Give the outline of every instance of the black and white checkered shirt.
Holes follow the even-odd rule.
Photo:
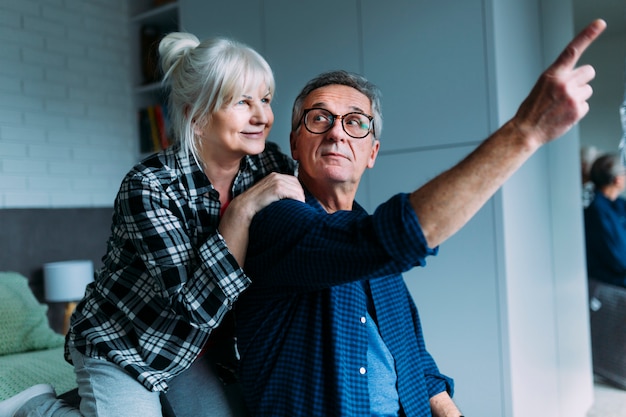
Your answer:
[[[93,358],[104,358],[121,366],[147,388],[154,391],[167,390],[167,380],[188,368],[198,356],[212,330],[217,326],[250,281],[229,251],[224,240],[217,230],[220,216],[219,196],[193,158],[182,156],[179,147],[175,145],[137,164],[124,178],[115,202],[111,233],[103,259],[104,267],[97,272],[95,282],[90,285],[72,318],[69,339],[80,352]],[[268,143],[263,154],[244,158],[231,190],[236,197],[271,172],[293,173],[295,164],[272,143]]]

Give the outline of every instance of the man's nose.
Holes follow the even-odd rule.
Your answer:
[[[341,118],[335,118],[330,130],[326,132],[326,137],[328,140],[339,141],[343,141],[347,139],[345,130],[343,128],[342,122]]]

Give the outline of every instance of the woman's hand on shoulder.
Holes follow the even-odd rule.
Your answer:
[[[229,211],[233,211],[230,215],[236,214],[237,219],[251,221],[255,214],[273,202],[283,199],[290,199],[305,202],[304,191],[300,183],[296,177],[292,175],[276,173],[271,173],[242,194],[233,199],[225,213],[225,217]]]
[[[271,173],[245,192],[233,199],[225,211],[220,221],[219,229],[230,251],[240,265],[244,264],[248,241],[248,230],[252,219],[256,213],[273,202],[283,199],[292,199],[304,202],[305,198],[303,189],[296,176],[285,174]]]

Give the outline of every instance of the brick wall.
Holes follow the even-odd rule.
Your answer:
[[[130,42],[127,0],[5,0],[0,3],[0,41],[2,53],[0,60],[0,208],[41,207],[100,207],[111,206],[121,179],[138,157],[135,114],[132,103]]]

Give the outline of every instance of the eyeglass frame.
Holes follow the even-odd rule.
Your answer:
[[[341,124],[342,128],[346,134],[352,138],[357,139],[363,139],[367,137],[370,133],[375,135],[374,122],[374,117],[365,113],[357,111],[349,112],[343,115],[336,115],[329,111],[328,109],[320,107],[311,107],[313,108],[304,109],[302,115],[300,119],[300,123],[306,128],[306,130],[313,134],[323,134],[331,130],[334,126],[337,120],[341,120]],[[329,113],[332,118],[332,122],[327,129],[322,132],[315,132],[310,129],[307,125],[305,121],[307,116],[309,112],[315,110],[322,110]],[[358,137],[354,136],[347,131],[344,124],[345,117],[352,114],[358,114],[364,116],[369,120],[370,124],[366,134],[364,136]]]

